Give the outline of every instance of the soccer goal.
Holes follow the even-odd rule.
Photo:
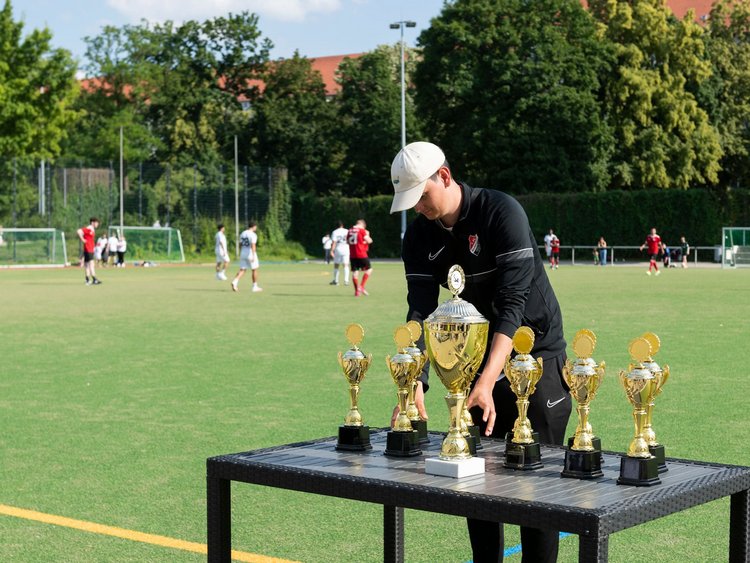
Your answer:
[[[745,267],[750,266],[750,227],[724,227],[722,230],[722,239],[723,243],[721,260],[722,268],[726,268]]]
[[[0,228],[0,268],[63,267],[67,265],[67,258],[64,233],[60,230],[52,228]]]
[[[155,227],[123,226],[121,231],[120,226],[109,226],[109,235],[124,235],[127,245],[126,261],[185,262],[183,246],[180,230],[175,228],[167,227]]]

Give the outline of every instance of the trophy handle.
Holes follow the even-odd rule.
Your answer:
[[[668,365],[666,365],[662,368],[663,374],[662,381],[660,387],[664,387],[663,386],[667,381],[669,377],[670,373],[670,369]]]
[[[344,367],[343,355],[341,351],[339,351],[338,354],[338,362],[341,368],[343,369]]]
[[[606,364],[603,360],[601,363],[599,363],[596,369],[597,374],[599,378],[599,383],[600,385],[604,377],[606,368]]]

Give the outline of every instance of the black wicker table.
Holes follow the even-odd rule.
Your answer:
[[[544,467],[533,471],[518,471],[503,468],[504,442],[483,437],[480,455],[486,459],[486,474],[459,479],[429,475],[424,472],[424,458],[438,455],[443,434],[431,433],[431,444],[426,447],[422,456],[411,458],[384,457],[386,431],[376,429],[371,436],[373,449],[365,453],[339,452],[334,449],[336,439],[331,438],[209,458],[207,462],[207,493],[208,561],[229,563],[231,550],[230,483],[236,481],[376,503],[384,505],[384,561],[404,561],[403,509],[407,508],[562,531],[579,535],[579,562],[603,562],[608,560],[608,537],[612,533],[716,499],[731,495],[729,557],[731,563],[747,563],[750,559],[750,468],[675,459],[667,459],[668,472],[660,474],[661,484],[650,487],[618,486],[620,455],[606,452],[603,457],[603,477],[593,480],[560,478],[565,450],[555,446],[542,446]]]

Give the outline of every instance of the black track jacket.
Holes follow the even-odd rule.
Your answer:
[[[531,355],[548,359],[555,357],[565,350],[561,312],[524,210],[514,198],[499,191],[476,188],[461,183],[462,201],[459,219],[451,230],[444,228],[439,221],[431,221],[421,215],[408,226],[404,238],[402,252],[408,291],[408,320],[424,321],[438,306],[439,285],[446,286],[448,269],[456,263],[463,268],[466,276],[466,286],[460,297],[473,304],[490,323],[490,340],[487,347],[489,353],[492,336],[496,331],[512,337],[519,326],[526,325],[534,331],[535,341]],[[420,378],[427,390],[427,366]]]

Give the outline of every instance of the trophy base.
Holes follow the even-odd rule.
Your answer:
[[[419,446],[419,439],[417,431],[413,430],[411,431],[403,432],[389,431],[387,434],[387,440],[384,454],[388,456],[399,457],[411,457],[423,454]]]
[[[602,477],[603,473],[601,469],[601,451],[596,450],[592,451],[578,451],[567,449],[565,453],[564,468],[561,474],[562,477],[584,479],[590,479]]]
[[[351,451],[364,451],[372,449],[370,438],[369,426],[347,426],[343,425],[339,427],[336,450]]]
[[[428,444],[430,441],[427,428],[427,421],[419,419],[420,420],[410,420],[412,427],[418,434],[418,442],[421,444]]]
[[[658,465],[655,457],[646,458],[642,458],[622,457],[620,467],[620,475],[617,480],[617,484],[640,486],[653,486],[661,483],[658,474]]]
[[[425,473],[427,474],[458,478],[466,477],[485,473],[485,462],[484,458],[474,457],[467,459],[454,461],[444,460],[437,458],[429,458],[425,460]]]
[[[668,471],[666,464],[665,457],[665,449],[663,444],[659,444],[655,446],[649,445],[649,451],[656,459],[659,473],[663,473]]]
[[[594,448],[594,450],[601,452],[601,441],[599,437],[595,435],[592,439],[592,444]],[[575,436],[572,436],[568,438],[568,444],[567,444],[569,449],[573,447]]]
[[[481,443],[481,434],[480,429],[478,425],[467,425],[468,430],[474,444],[474,451],[471,453],[474,454],[478,450],[484,449]],[[471,449],[471,443],[470,446]]]
[[[513,432],[506,433],[506,446],[504,467],[513,469],[528,470],[533,470],[543,467],[541,460],[541,451],[537,432],[532,433],[533,442],[529,444],[517,444],[512,441],[513,436]]]

